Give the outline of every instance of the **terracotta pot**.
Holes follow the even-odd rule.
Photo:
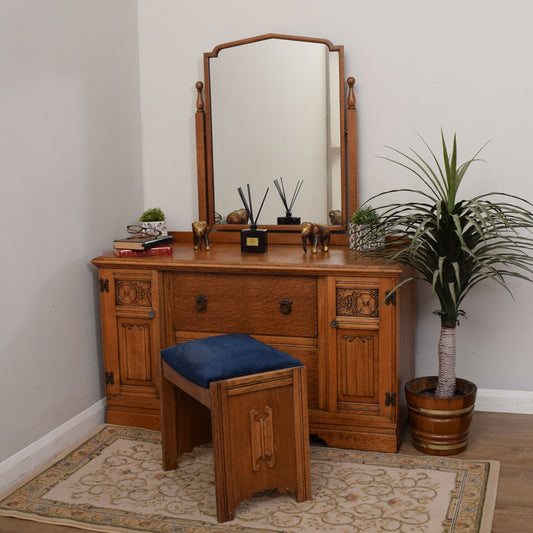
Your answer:
[[[477,389],[476,385],[466,380],[458,378],[456,382],[456,389],[459,393],[453,399],[442,399],[433,397],[430,391],[435,389],[437,385],[437,376],[416,378],[406,383],[405,387],[413,444],[417,450],[433,455],[454,455],[463,451],[467,448],[470,427]]]

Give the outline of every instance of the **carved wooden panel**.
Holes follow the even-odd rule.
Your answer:
[[[379,290],[376,288],[367,289],[361,288],[346,288],[336,287],[336,312],[337,316],[356,317],[378,317],[377,311],[379,304]]]
[[[275,456],[274,433],[272,415],[272,407],[268,405],[264,407],[264,414],[260,415],[256,409],[251,409],[249,413],[250,419],[252,457],[252,468],[254,472],[258,472],[261,468],[262,463],[265,463],[268,468],[272,469],[276,466]]]
[[[337,358],[337,374],[338,378],[337,391],[337,402],[370,403],[378,402],[378,367],[379,359],[377,334],[371,331],[359,332],[339,332]]]
[[[151,360],[151,330],[150,325],[146,320],[132,319],[119,320],[119,349],[120,371],[120,379],[122,384],[145,382],[151,383],[153,379]]]
[[[151,307],[151,282],[149,281],[116,279],[115,284],[116,306],[128,306]]]

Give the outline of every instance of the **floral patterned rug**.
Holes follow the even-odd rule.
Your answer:
[[[205,533],[247,532],[320,533],[396,532],[401,533],[444,533],[490,532],[495,502],[499,463],[486,461],[463,461],[449,458],[387,454],[311,446],[312,500],[298,504],[289,494],[264,493],[242,503],[236,511],[234,521],[217,524],[212,450],[209,446],[197,448],[181,458],[177,470],[164,472],[161,466],[160,432],[105,424],[84,442],[68,452],[40,473],[0,499],[0,515],[73,526],[93,531],[112,532]]]

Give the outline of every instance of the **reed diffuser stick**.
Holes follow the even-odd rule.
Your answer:
[[[268,186],[264,196],[258,212],[257,215],[257,219],[259,219],[259,216],[263,207],[265,200],[269,191],[269,190]]]
[[[243,192],[241,187],[238,187],[238,191],[244,206],[250,220],[252,219],[249,206]]]
[[[256,225],[255,217],[254,219],[253,212],[252,199],[251,195],[250,186],[251,185],[247,184],[247,188],[248,196],[250,211],[250,219],[253,227],[254,226]]]
[[[293,194],[292,199],[290,204],[288,204],[287,199],[286,192],[284,187],[283,178],[280,176],[279,181],[275,178],[274,183],[279,194],[281,198],[286,211],[287,216],[291,216],[293,207],[297,197],[303,184],[303,179],[299,180],[298,181]]]
[[[279,194],[281,198],[285,208],[288,213],[289,209],[286,199],[284,191],[280,186],[280,185],[277,179],[276,180],[275,178],[274,183]],[[281,180],[283,179],[281,178],[280,178]]]
[[[249,184],[247,184],[248,200],[247,200],[241,187],[237,189],[247,213],[250,221],[251,227],[256,228],[258,219],[270,188],[267,188],[256,217],[254,217],[253,210],[251,193]]]
[[[298,195],[302,185],[303,185],[303,178],[302,180],[298,180],[293,196],[290,206],[289,211],[292,211],[292,208]]]

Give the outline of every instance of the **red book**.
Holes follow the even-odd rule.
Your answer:
[[[142,256],[165,255],[172,255],[173,251],[172,245],[164,245],[143,250],[139,250],[121,249],[114,248],[113,251],[114,255],[121,257],[137,257]]]

